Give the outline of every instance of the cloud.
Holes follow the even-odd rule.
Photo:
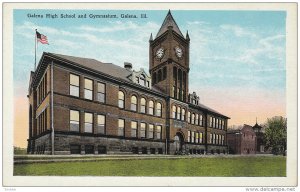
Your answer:
[[[250,31],[249,29],[241,27],[237,25],[234,25],[224,24],[220,26],[221,30],[226,31],[233,32],[237,37],[241,37],[245,36],[255,38],[257,37],[255,33],[251,32]]]

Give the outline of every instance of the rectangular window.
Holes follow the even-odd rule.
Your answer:
[[[213,141],[213,137],[211,133],[210,135],[210,142],[212,145]]]
[[[84,126],[85,124],[84,131],[85,132],[92,133],[93,131],[93,114],[91,113],[85,113],[85,121]]]
[[[188,112],[188,123],[192,122],[191,121],[191,118],[190,120],[191,116],[190,112]]]
[[[193,112],[191,119],[191,124],[194,124],[195,122],[195,114]]]
[[[161,139],[161,134],[162,126],[160,125],[159,124],[156,128],[156,139]]]
[[[181,116],[181,108],[179,107],[177,107],[177,119],[180,120]]]
[[[190,141],[191,133],[192,132],[188,131],[188,139],[187,137],[188,141],[189,143]]]
[[[198,125],[199,123],[199,115],[197,113],[195,119],[195,124]]]
[[[176,93],[175,92],[176,88],[175,90],[175,86],[173,86],[172,89],[172,97],[176,98],[175,97]]]
[[[105,98],[106,88],[105,84],[101,83],[98,82],[98,88],[97,99],[99,102],[103,102],[104,103],[105,102]]]
[[[196,132],[195,137],[195,143],[198,143],[199,141],[199,134],[200,133]]]
[[[195,142],[194,137],[195,139],[195,132],[193,130],[191,133],[191,142],[194,143]]]
[[[98,127],[97,133],[101,134],[105,134],[105,116],[103,115],[98,115],[98,122],[97,129]]]
[[[70,95],[74,96],[79,97],[79,76],[77,75],[70,74]]]
[[[133,121],[131,121],[131,137],[137,137],[137,122]]]
[[[203,134],[202,131],[199,135],[199,143],[203,143]]]
[[[80,123],[79,118],[79,111],[74,110],[70,110],[70,131],[74,131],[79,132],[79,121]]]
[[[84,82],[85,82],[84,87],[84,98],[87,99],[92,100],[93,98],[93,81],[89,79],[86,79],[85,77]]]
[[[203,117],[204,116],[200,115],[200,126],[203,126]]]
[[[154,137],[154,125],[153,124],[149,124],[148,133],[148,138],[149,138],[153,139]]]
[[[146,138],[146,123],[141,123],[140,132],[140,137],[142,138]]]
[[[118,119],[118,136],[124,136],[124,134],[125,120],[123,119]]]
[[[210,117],[210,121],[209,126],[212,127],[212,117]]]

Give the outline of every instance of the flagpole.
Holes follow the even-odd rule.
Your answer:
[[[37,36],[35,32],[35,58],[34,71],[36,70],[36,56],[37,42]],[[37,29],[34,30],[37,32]]]

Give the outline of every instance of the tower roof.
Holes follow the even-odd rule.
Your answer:
[[[169,26],[172,26],[174,31],[182,37],[184,38],[184,37],[175,21],[172,15],[170,9],[166,17],[165,18],[163,23],[161,27],[156,36],[156,38],[163,34],[163,33],[167,31]]]

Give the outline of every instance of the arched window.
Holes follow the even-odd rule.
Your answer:
[[[149,109],[148,113],[151,115],[155,114],[154,113],[154,103],[151,99],[149,102]]]
[[[160,69],[158,72],[158,81],[159,83],[162,79],[162,71]]]
[[[176,108],[175,104],[172,108],[172,116],[175,120],[176,118]]]
[[[165,66],[163,69],[163,80],[166,79],[167,75],[167,68]]]
[[[140,104],[141,106],[140,112],[142,113],[146,113],[146,99],[145,98],[141,98]]]
[[[154,72],[152,76],[152,83],[153,85],[156,84],[157,79],[156,76],[156,72]]]
[[[180,120],[181,116],[181,107],[178,106],[177,109],[177,119]]]
[[[190,117],[191,119],[191,115],[189,111],[188,112],[188,120],[187,118],[189,124],[191,121]]]
[[[137,111],[137,97],[133,95],[131,98],[131,110],[133,111]]]
[[[184,121],[185,121],[185,109],[182,109],[182,115],[181,120]]]
[[[118,104],[119,108],[124,108],[125,99],[124,92],[120,91],[118,93]]]
[[[156,116],[157,116],[161,117],[162,113],[162,107],[161,103],[158,102],[156,105]]]

